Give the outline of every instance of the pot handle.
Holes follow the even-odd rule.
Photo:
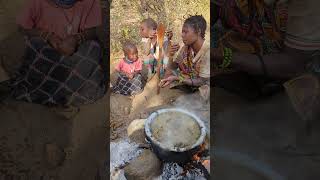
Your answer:
[[[146,138],[145,137],[145,142],[149,144],[151,144],[151,142]]]
[[[144,144],[140,144],[139,143],[138,148],[151,149],[151,145],[146,143]]]

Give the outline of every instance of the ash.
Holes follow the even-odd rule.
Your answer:
[[[121,166],[125,165],[127,163],[131,160],[137,157],[142,151],[139,148],[138,150],[138,145],[129,141],[128,139],[124,139],[117,142],[111,142],[110,145],[110,172],[114,172],[115,170]]]
[[[198,169],[194,168],[195,169],[190,170],[185,174],[187,175],[182,175],[183,171],[183,168],[176,163],[165,163],[163,166],[163,171],[161,175],[156,179],[159,180],[206,180],[203,173]]]

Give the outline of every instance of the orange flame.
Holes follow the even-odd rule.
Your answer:
[[[201,159],[201,155],[200,157],[201,153],[205,150],[205,144],[204,142],[201,146],[200,144],[200,148],[198,152],[194,155],[193,154],[192,160],[199,161]]]

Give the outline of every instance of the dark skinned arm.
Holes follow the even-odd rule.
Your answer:
[[[270,77],[284,79],[289,79],[294,77],[304,72],[305,65],[311,52],[299,50],[287,47],[285,47],[283,51],[284,52],[273,54],[263,56],[263,61],[264,61],[267,73]],[[260,61],[256,55],[243,53],[234,53],[233,56],[231,67],[237,70],[247,72],[251,74],[258,75],[263,75],[263,70]]]
[[[81,39],[85,41],[89,40],[93,40],[97,39],[97,32],[96,34],[97,27],[95,27],[87,29],[80,33],[80,35],[81,35],[83,39]],[[80,39],[79,40],[80,42]]]
[[[141,71],[135,71],[134,74],[134,76],[138,74],[141,74]]]
[[[187,78],[189,79],[184,79],[182,83],[190,86],[200,86],[204,85],[207,80],[208,82],[208,78],[198,77],[200,78],[191,79]]]

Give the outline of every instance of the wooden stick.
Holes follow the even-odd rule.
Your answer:
[[[159,48],[157,68],[157,72],[156,72],[158,77],[157,84],[158,86],[160,82],[161,77],[160,79],[161,60],[163,52],[162,51],[164,38],[165,32],[165,28],[163,24],[161,23],[160,23],[157,30],[157,35]],[[160,88],[161,87],[157,86],[157,94],[160,94]]]

